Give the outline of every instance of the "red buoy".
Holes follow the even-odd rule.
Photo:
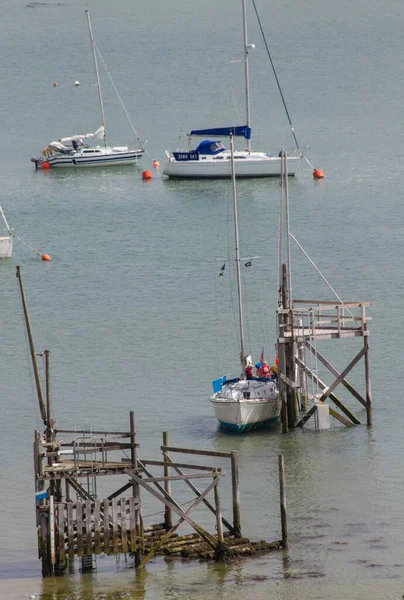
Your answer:
[[[50,255],[46,254],[42,254],[41,257],[42,260],[45,261],[50,262],[52,260]]]
[[[320,179],[324,178],[324,172],[320,169],[314,169],[313,171],[313,175],[314,179]]]
[[[42,169],[46,170],[50,169],[50,163],[46,161],[42,163],[41,166]]]
[[[151,171],[147,170],[146,170],[142,172],[142,179],[147,180],[153,179],[152,178],[153,176]]]
[[[160,163],[156,160],[154,160],[153,165],[154,168],[156,168],[160,167]]]

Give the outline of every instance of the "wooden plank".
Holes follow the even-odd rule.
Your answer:
[[[104,509],[103,514],[104,520],[103,518],[104,532],[104,554],[110,554],[110,524],[109,509],[109,505],[110,501],[108,499],[104,499],[103,503]]]
[[[152,483],[162,482],[167,480],[174,481],[182,481],[188,479],[188,480],[193,479],[203,479],[212,478],[214,472],[207,474],[188,474],[175,476],[165,477],[164,476],[158,477],[153,477],[143,478],[143,482]]]
[[[91,508],[92,504],[91,500],[87,499],[85,503],[85,529],[86,533],[85,554],[91,557],[92,553],[92,513]]]
[[[181,448],[165,446],[161,446],[161,450],[167,452],[171,452],[184,453],[205,456],[209,456],[227,458],[231,458],[231,452],[216,452],[212,451],[200,450]]]
[[[96,499],[94,501],[94,554],[101,554],[101,543],[100,520],[100,500]]]
[[[116,554],[118,553],[118,518],[117,503],[117,499],[113,498],[111,502],[112,502],[112,531],[113,549],[113,553]]]
[[[120,500],[120,511],[121,521],[120,519],[121,527],[122,550],[122,552],[126,554],[127,552],[128,545],[127,544],[127,535],[126,512],[126,501],[124,497],[123,496]]]
[[[201,466],[193,464],[178,463],[173,461],[170,463],[170,467],[175,466],[181,468],[193,469],[211,472],[213,473],[216,469],[213,467],[205,466]],[[167,463],[163,461],[151,460],[142,460],[142,464],[146,465],[159,466],[167,467]]]
[[[73,502],[67,502],[67,524],[68,546],[68,550],[69,560],[73,565],[75,551],[74,538],[74,534],[73,511]]]
[[[81,557],[83,556],[83,522],[82,518],[83,512],[83,507],[81,502],[76,502],[76,511],[77,533],[77,555]]]
[[[64,565],[66,560],[65,545],[65,523],[64,510],[65,504],[61,503],[58,503],[56,508],[57,522],[57,561],[60,565]]]
[[[137,549],[136,536],[137,538],[136,523],[136,509],[135,507],[137,503],[135,497],[129,497],[129,511],[130,533],[130,546],[131,552],[135,552]]]
[[[341,415],[337,412],[331,407],[329,407],[329,411],[330,415],[343,424],[348,427],[352,427],[354,426],[353,423]]]

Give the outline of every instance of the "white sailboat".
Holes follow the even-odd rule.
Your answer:
[[[244,432],[265,427],[278,420],[280,413],[280,403],[279,392],[276,381],[272,378],[247,376],[246,369],[250,363],[250,357],[245,354],[243,316],[238,224],[237,195],[236,191],[234,141],[232,136],[230,136],[234,221],[238,305],[241,373],[240,377],[228,380],[224,377],[213,382],[213,388],[214,392],[210,399],[217,418],[222,426],[226,429],[239,432]]]
[[[0,215],[4,224],[5,228],[9,235],[4,235],[0,236],[0,259],[8,258],[12,258],[13,241],[13,237],[9,226],[1,206],[0,207]]]
[[[246,100],[246,125],[234,127],[211,128],[191,131],[188,135],[188,151],[166,151],[167,159],[162,174],[174,178],[216,178],[231,177],[231,152],[218,140],[210,139],[227,137],[231,134],[245,138],[247,145],[245,150],[234,151],[236,177],[257,177],[280,176],[281,172],[281,158],[278,154],[274,156],[268,153],[252,150],[251,146],[250,105],[250,94],[248,52],[256,46],[248,43],[246,9],[246,0],[242,1],[244,52],[245,88]],[[288,175],[294,175],[303,157],[299,149],[298,155],[291,155],[287,157]],[[191,149],[193,136],[204,137],[210,137],[201,142],[195,149]]]
[[[31,159],[35,164],[36,168],[78,168],[104,166],[131,165],[136,164],[144,152],[144,148],[132,149],[127,146],[108,146],[107,142],[104,107],[99,72],[94,39],[88,9],[86,13],[92,50],[101,116],[101,126],[93,133],[77,134],[51,142],[44,148],[40,157]],[[103,145],[90,146],[87,142],[92,139],[103,140]]]

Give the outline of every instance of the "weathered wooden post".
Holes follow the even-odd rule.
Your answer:
[[[134,482],[133,485],[133,497],[138,504],[139,508],[135,509],[135,522],[136,536],[143,539],[144,535],[143,526],[141,515],[140,490],[138,483]],[[136,440],[136,434],[135,415],[134,411],[130,411],[130,430],[131,436],[130,436],[132,448],[131,449],[131,460],[133,469],[137,472],[138,466],[138,456]],[[143,541],[139,544],[136,544],[135,559],[135,567],[138,567],[142,561],[143,557]]]
[[[367,422],[367,426],[372,426],[372,412],[371,389],[370,371],[369,356],[369,335],[368,326],[366,322],[363,323],[364,343],[364,348],[365,352],[364,357],[365,368],[366,390],[366,400]]]
[[[163,449],[164,473],[164,488],[168,495],[171,496],[171,483],[168,478],[170,475],[170,469],[166,463],[167,461],[167,456],[165,451]],[[164,522],[166,531],[170,530],[173,524],[172,515],[172,511],[169,506],[165,505],[164,518]],[[163,430],[163,446],[167,447],[169,445],[168,440],[168,432]]]
[[[306,373],[303,367],[299,366],[300,391],[301,409],[306,412],[307,406],[307,390]],[[299,326],[298,349],[298,357],[302,364],[306,363],[305,362],[305,350],[304,337],[303,320],[299,318]]]
[[[233,513],[233,521],[234,533],[237,537],[241,537],[241,516],[240,503],[239,484],[238,461],[237,451],[231,451],[231,462],[232,484]]]
[[[285,479],[284,462],[283,456],[281,453],[278,457],[279,472],[280,494],[280,509],[281,515],[282,537],[282,544],[284,548],[287,548],[288,544],[287,517],[286,506]]]
[[[215,483],[214,488],[215,506],[216,514],[216,526],[219,544],[222,545],[224,541],[223,532],[222,516],[221,513],[220,498],[218,486],[219,484],[219,479],[217,470],[215,470],[214,479]]]

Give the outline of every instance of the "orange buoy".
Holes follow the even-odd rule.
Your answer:
[[[320,179],[324,178],[324,172],[320,169],[314,169],[313,171],[313,175],[314,179]]]
[[[156,168],[160,167],[160,163],[156,160],[154,160],[153,165],[154,168]]]
[[[42,254],[41,257],[42,260],[45,261],[50,262],[52,260],[50,255],[46,254]]]
[[[46,161],[41,164],[41,168],[45,170],[50,169],[50,165],[49,162]]]
[[[142,179],[147,180],[153,179],[152,178],[153,176],[151,171],[147,170],[146,170],[142,172]]]

